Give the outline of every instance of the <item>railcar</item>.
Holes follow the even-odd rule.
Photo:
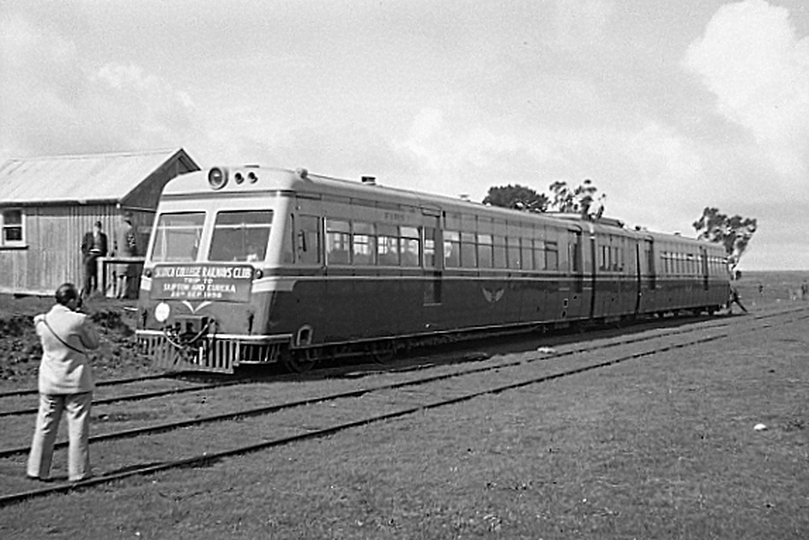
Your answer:
[[[368,353],[383,362],[404,345],[457,336],[625,319],[685,310],[714,312],[728,302],[729,276],[722,246],[677,236],[629,229],[614,219],[583,219],[578,216],[527,213],[377,185],[372,177],[352,182],[296,170],[248,167],[214,168],[182,175],[169,182],[161,195],[145,261],[139,298],[137,338],[141,349],[162,369],[232,371],[240,365],[282,362],[295,371],[304,371],[321,359]]]

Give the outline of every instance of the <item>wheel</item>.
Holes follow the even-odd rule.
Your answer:
[[[396,344],[392,341],[383,341],[381,342],[375,342],[369,345],[368,352],[375,362],[382,364],[389,362],[395,357],[397,349]]]
[[[320,357],[318,349],[305,349],[298,351],[292,351],[287,354],[282,361],[285,366],[290,372],[298,374],[304,374],[310,371],[314,366]]]

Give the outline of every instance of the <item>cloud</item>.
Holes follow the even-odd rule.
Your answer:
[[[747,0],[721,7],[710,21],[703,36],[691,44],[683,61],[685,68],[699,76],[704,84],[717,98],[718,111],[726,118],[744,127],[751,133],[763,155],[778,174],[787,179],[801,178],[809,169],[809,38],[798,39],[785,8],[773,6],[762,0]]]
[[[589,47],[601,41],[604,37],[607,24],[614,10],[614,2],[610,0],[556,0],[556,16],[554,21],[556,34],[556,45],[564,49],[577,49],[583,47]]]
[[[55,29],[35,24],[21,14],[6,14],[0,22],[0,43],[2,50],[2,81],[0,85],[0,149],[4,157],[49,154],[139,150],[180,146],[201,136],[197,128],[193,103],[188,95],[178,91],[165,81],[137,66],[111,63],[95,66],[83,61],[74,42],[64,37]]]

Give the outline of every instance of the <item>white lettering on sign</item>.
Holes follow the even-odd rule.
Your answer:
[[[252,287],[253,267],[245,265],[236,266],[214,265],[180,266],[167,265],[155,267],[153,271],[154,284],[151,295],[156,298],[196,300],[201,299],[235,301],[249,301]]]

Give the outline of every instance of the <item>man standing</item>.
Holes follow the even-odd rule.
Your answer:
[[[27,467],[28,479],[45,481],[49,479],[55,440],[63,411],[67,411],[69,438],[68,463],[69,481],[79,481],[90,477],[89,435],[90,413],[94,384],[88,351],[99,347],[99,338],[88,317],[78,311],[81,303],[78,292],[72,283],[65,283],[58,288],[55,295],[56,303],[47,314],[37,315],[34,319],[36,331],[40,338],[43,352],[39,370],[39,410]]]
[[[123,215],[121,227],[115,239],[115,256],[128,258],[139,256],[139,251],[138,240],[136,231],[132,224],[132,214],[128,212]],[[122,299],[131,298],[133,295],[132,286],[135,281],[138,268],[137,263],[123,263],[117,265],[118,282],[117,285],[117,297]]]
[[[97,258],[106,256],[108,251],[108,243],[106,234],[102,232],[102,225],[100,221],[96,221],[92,231],[85,233],[81,247],[81,251],[83,256],[84,274],[84,283],[81,296],[88,297],[98,288],[97,271]]]

